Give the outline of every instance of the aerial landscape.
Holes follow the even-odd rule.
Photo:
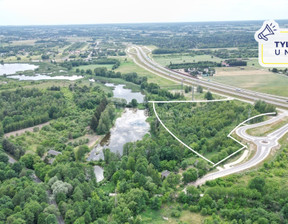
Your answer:
[[[265,43],[274,33],[265,22],[268,11],[288,40],[287,1],[275,0],[275,6],[268,1],[235,1],[235,6],[226,0],[217,5],[215,1],[205,0],[190,7],[191,2],[182,0],[176,5],[162,1],[136,4],[129,0],[98,3],[88,0],[74,3],[54,1],[40,3],[36,1],[0,0],[0,224],[167,224],[288,224],[288,66],[263,66],[263,46],[256,38]],[[288,52],[286,58],[282,64],[288,64]],[[281,2],[282,8],[275,10]]]

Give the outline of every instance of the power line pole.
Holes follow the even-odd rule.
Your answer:
[[[192,101],[194,101],[194,86],[192,84]]]

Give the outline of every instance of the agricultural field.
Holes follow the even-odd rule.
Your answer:
[[[95,68],[104,67],[105,67],[110,70],[112,69],[113,65],[109,64],[100,64],[96,65],[87,65],[79,66],[76,68],[74,68],[74,71],[76,71],[76,69],[82,70],[82,69],[86,71],[88,69],[94,70]]]
[[[146,76],[150,82],[156,83],[162,87],[165,88],[168,86],[178,84],[173,81],[171,81],[156,75],[142,68],[133,62],[132,59],[128,58],[126,59],[128,60],[122,59],[121,62],[120,67],[115,70],[116,72],[118,71],[122,73],[128,73],[135,72],[139,75],[142,76]]]
[[[219,63],[224,60],[223,59],[210,55],[200,55],[192,56],[188,54],[176,54],[160,55],[156,54],[158,55],[153,55],[153,59],[158,63],[161,65],[166,66],[168,66],[171,62],[172,64],[185,63],[193,63],[201,61],[210,61]]]
[[[216,68],[216,73],[213,77],[205,78],[214,81],[219,82],[241,88],[246,88],[252,90],[261,92],[271,94],[282,96],[288,96],[287,88],[288,84],[288,77],[283,75],[270,72],[266,69],[254,69],[250,67],[248,68]]]

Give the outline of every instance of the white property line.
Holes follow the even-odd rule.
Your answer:
[[[242,122],[231,131],[228,135],[229,138],[231,134],[239,127],[248,121],[261,116],[270,115],[274,115],[277,113],[275,112],[271,112],[269,113],[265,113],[258,115],[252,117]]]
[[[226,99],[210,100],[202,100],[186,101],[147,101],[150,103],[188,103],[186,102],[195,103],[200,103],[204,102],[202,103],[214,102],[229,101],[234,99],[232,98],[226,98]]]
[[[236,130],[236,129],[248,121],[258,117],[268,115],[272,115],[276,114],[276,112],[266,113],[254,116],[242,122],[233,129],[233,130],[226,136],[230,138],[241,145],[242,145],[242,148],[241,148],[215,164],[216,163],[214,163],[193,149],[183,142],[177,137],[167,128],[159,117],[156,111],[155,107],[155,103],[169,103],[196,102],[213,102],[226,101],[233,100],[233,98],[226,98],[228,99],[215,100],[203,101],[205,100],[193,101],[148,101],[148,102],[153,104],[153,109],[157,119],[169,134],[171,135],[179,142],[194,153],[200,157],[213,165],[213,167],[217,166],[218,165],[231,157],[241,151],[245,148],[247,148],[248,147],[230,135]]]
[[[179,142],[194,153],[203,159],[210,163],[214,165],[214,163],[194,150],[183,142],[172,133],[164,124],[159,117],[156,111],[155,107],[155,103],[153,101],[153,109],[156,116],[158,120],[161,124],[166,130],[169,133]]]
[[[244,147],[242,147],[242,148],[236,151],[222,160],[212,166],[214,167],[218,165],[231,157],[245,148],[247,148],[247,146],[243,144],[239,141],[230,135],[234,132],[234,131],[242,125],[246,123],[246,122],[255,118],[267,115],[274,115],[277,113],[275,112],[271,112],[269,113],[265,113],[258,115],[252,117],[242,122],[233,129],[227,136],[228,137],[235,141]]]

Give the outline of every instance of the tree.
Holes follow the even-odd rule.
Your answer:
[[[127,168],[134,172],[135,170],[135,159],[133,157],[129,156],[127,164]]]
[[[58,223],[55,215],[53,214],[49,214],[46,218],[45,220],[46,224],[57,224]]]
[[[2,153],[0,153],[0,162],[3,162],[7,164],[9,160],[8,156],[6,154]]]
[[[151,207],[153,210],[157,210],[161,208],[162,202],[160,198],[156,196],[154,196],[151,200]]]
[[[211,92],[209,91],[205,94],[204,98],[205,96],[205,99],[209,100],[213,100],[213,97]]]
[[[202,86],[197,86],[197,92],[199,93],[203,93],[203,89]]]
[[[261,193],[263,192],[265,185],[265,179],[262,177],[257,176],[257,177],[254,178],[250,180],[249,185],[248,185],[250,189],[255,189]]]
[[[65,223],[70,224],[71,224],[75,221],[76,217],[75,212],[71,209],[67,210],[67,211],[65,215]]]
[[[185,184],[189,183],[190,182],[196,181],[198,177],[198,174],[197,169],[193,168],[189,168],[187,171],[183,172],[183,180]]]
[[[98,125],[98,120],[96,116],[94,115],[93,114],[91,121],[90,126],[92,130],[96,132]]]
[[[87,211],[84,213],[84,216],[85,224],[90,224],[92,220],[90,213]]]
[[[77,186],[74,190],[72,197],[73,197],[74,201],[80,201],[78,202],[83,201],[83,194],[82,190],[78,187]]]
[[[25,167],[27,167],[29,169],[33,169],[34,161],[34,160],[38,159],[32,154],[25,154],[25,155],[21,157],[20,162],[24,163]],[[39,158],[38,155],[37,157]]]
[[[86,145],[82,145],[78,147],[79,148],[75,150],[75,155],[76,161],[83,161],[84,157],[87,152],[89,152],[89,147]]]
[[[67,195],[70,191],[71,192],[73,188],[71,184],[64,182],[60,180],[56,180],[58,181],[55,181],[51,187],[52,190],[54,195],[57,195],[59,193],[63,193]]]
[[[37,156],[38,154],[41,158],[44,154],[45,152],[45,147],[42,146],[38,146],[36,150]]]
[[[194,201],[194,202],[199,200],[200,196],[200,193],[198,189],[194,186],[188,186],[186,190],[187,192],[188,198],[189,196],[190,201]]]
[[[138,106],[138,103],[136,99],[132,99],[131,104],[132,107],[134,108]]]
[[[261,113],[276,112],[276,110],[275,106],[272,105],[267,103],[264,101],[259,100],[255,102],[254,107],[257,111]]]
[[[165,188],[169,188],[176,189],[176,187],[180,182],[180,178],[182,177],[178,174],[170,173],[166,179],[164,180],[163,184]]]
[[[1,138],[4,134],[3,126],[1,122],[0,123],[0,136]]]
[[[286,219],[288,219],[288,203],[287,203],[283,206],[282,211],[283,217]]]

